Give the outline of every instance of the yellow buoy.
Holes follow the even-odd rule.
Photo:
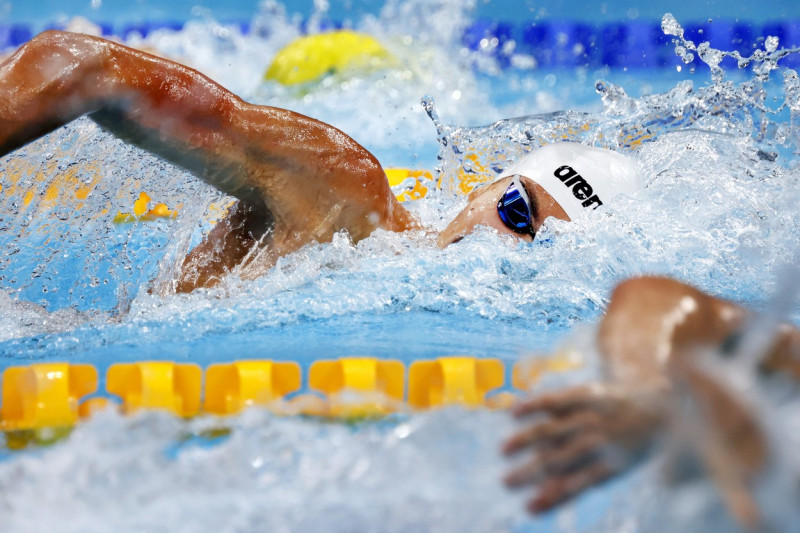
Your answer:
[[[382,416],[394,411],[399,403],[403,401],[405,368],[402,362],[395,360],[383,360],[367,357],[355,357],[336,360],[317,360],[309,368],[308,380],[309,388],[324,393],[327,398],[327,415],[354,419]]]
[[[142,408],[167,410],[179,416],[186,417],[194,416],[199,412],[201,404],[201,392],[202,370],[197,364],[179,364],[167,361],[144,361],[132,363],[116,363],[110,366],[106,375],[106,391],[121,398],[123,412],[130,413]]]
[[[393,63],[393,57],[377,40],[368,35],[348,30],[341,30],[332,32],[306,36],[297,39],[279,51],[265,74],[265,79],[276,81],[285,85],[292,85],[306,83],[317,79],[327,74],[345,71],[366,71],[387,67]]]
[[[206,371],[205,378],[204,411],[220,415],[237,413],[245,408],[254,405],[268,405],[299,389],[301,385],[301,366],[294,362],[278,362],[267,360],[245,360],[231,363],[219,363],[210,365]]]
[[[498,359],[493,358],[487,359],[463,356],[441,357],[435,360],[417,360],[412,363],[409,370],[408,403],[412,408],[421,409],[457,404],[469,407],[480,407],[486,405],[486,395],[494,389],[501,387],[504,382],[504,364]]]
[[[98,372],[93,366],[85,364],[51,363],[39,363],[24,367],[8,367],[2,375],[2,405],[0,409],[0,430],[8,431],[54,427],[72,427],[78,420],[78,405],[81,398],[95,391],[98,384]]]

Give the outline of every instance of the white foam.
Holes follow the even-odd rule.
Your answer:
[[[479,60],[462,50],[458,31],[470,17],[459,2],[390,3],[382,15],[354,22],[357,28],[376,33],[407,67],[375,77],[331,81],[306,95],[259,82],[271,55],[298,34],[298,24],[266,10],[256,30],[248,36],[210,21],[195,21],[180,32],[158,31],[139,43],[190,63],[248,99],[296,109],[332,122],[378,152],[386,165],[435,161],[436,131],[417,102],[430,93],[446,122],[453,123],[441,152],[441,170],[447,183],[477,153],[481,162],[498,169],[553,133],[574,127],[578,141],[620,149],[619,129],[657,117],[658,138],[634,150],[649,186],[613,205],[598,219],[548,223],[531,246],[483,229],[442,251],[422,232],[399,235],[380,231],[354,246],[344,234],[284,258],[263,278],[246,282],[230,277],[217,289],[186,295],[148,294],[150,279],[166,280],[188,246],[200,239],[209,203],[225,199],[187,174],[104,135],[87,120],[79,121],[1,161],[4,172],[20,161],[46,171],[28,208],[21,193],[3,186],[1,348],[7,357],[116,356],[126,348],[182,342],[180,353],[192,357],[209,338],[222,345],[236,333],[254,339],[259,332],[335,324],[355,314],[387,317],[380,329],[361,334],[403,346],[391,329],[392,320],[413,314],[534,331],[554,331],[598,317],[616,281],[643,273],[671,275],[758,309],[778,290],[771,272],[796,251],[798,230],[795,201],[800,191],[796,135],[786,114],[799,110],[796,74],[785,71],[784,109],[762,110],[750,96],[755,85],[727,83],[694,90],[682,83],[669,94],[633,99],[611,84],[600,85],[604,110],[586,115],[571,113],[503,121],[490,128],[467,128],[518,112],[550,111],[560,95],[583,91],[585,70],[571,82],[560,74],[551,90],[535,70],[509,75],[519,94],[512,103],[493,104],[486,89],[508,89],[504,75],[487,81],[472,70]],[[211,448],[176,445],[188,426],[153,414],[132,420],[106,416],[81,427],[64,443],[0,463],[0,523],[10,531],[212,531],[369,529],[376,530],[507,530],[522,520],[519,505],[496,482],[504,466],[496,454],[499,438],[510,427],[502,414],[450,411],[410,418],[407,439],[381,425],[359,430],[251,414],[236,420],[232,438]],[[129,209],[141,190],[181,211],[177,221],[119,228],[109,221],[116,211]],[[74,167],[84,183],[98,173],[104,178],[80,210],[69,197],[46,206],[41,200],[57,175]],[[465,202],[444,190],[410,207],[432,229],[442,229]],[[607,532],[648,523],[637,509],[609,513]],[[669,119],[702,111],[690,128],[674,127]],[[788,407],[773,416],[797,423]],[[488,350],[499,342],[494,336],[475,348]],[[39,307],[17,302],[32,299]]]

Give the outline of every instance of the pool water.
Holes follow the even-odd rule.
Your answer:
[[[664,32],[647,41],[657,59],[642,65],[633,56],[548,58],[539,51],[579,35],[579,28],[625,27],[632,35],[662,27],[661,16],[620,4],[624,16],[610,21],[608,13],[578,19],[555,3],[557,18],[499,3],[492,21],[489,2],[419,1],[364,5],[347,13],[322,1],[306,9],[266,1],[243,16],[239,2],[215,19],[213,10],[188,12],[176,1],[159,20],[180,20],[186,24],[152,24],[124,34],[128,44],[148,47],[199,69],[249,101],[290,108],[337,125],[377,155],[382,164],[437,171],[446,187],[408,206],[428,227],[441,230],[465,203],[455,186],[463,169],[476,175],[498,169],[559,131],[583,142],[630,152],[645,175],[648,187],[615,203],[599,219],[548,223],[534,244],[523,244],[483,229],[442,251],[426,231],[398,235],[381,231],[354,245],[345,234],[282,259],[266,276],[250,282],[230,277],[216,288],[178,296],[165,289],[184,253],[202,237],[228,200],[187,173],[115,140],[84,118],[0,160],[0,317],[0,368],[45,360],[92,363],[102,371],[114,362],[160,359],[201,364],[253,357],[298,361],[305,367],[317,359],[361,354],[409,361],[463,353],[513,362],[565,344],[578,347],[587,362],[583,372],[550,378],[547,387],[593,378],[597,361],[590,333],[616,281],[643,273],[672,275],[720,295],[764,310],[782,288],[776,273],[796,257],[800,88],[795,71],[797,53],[778,60],[757,58],[740,71],[730,57],[721,62],[723,79],[713,80],[708,65],[716,55],[681,59]],[[0,463],[0,531],[510,531],[648,531],[667,520],[681,531],[731,528],[708,486],[692,486],[690,492],[668,491],[657,482],[658,459],[557,512],[535,520],[522,514],[522,495],[509,495],[497,482],[508,465],[497,454],[500,439],[512,429],[505,413],[447,409],[359,427],[276,418],[258,410],[224,422],[234,429],[222,440],[204,437],[219,421],[205,419],[183,422],[154,412],[127,419],[108,412],[79,427],[67,440],[52,447],[8,455]],[[328,78],[315,87],[288,88],[263,81],[262,75],[277,50],[304,32],[338,22],[377,36],[400,61],[399,68],[354,78]],[[794,14],[781,5],[770,20],[762,11],[732,12],[749,31],[740,52],[771,49],[761,29],[780,29],[778,48],[798,46]],[[141,191],[179,211],[179,218],[143,224],[114,225],[113,215],[130,209]],[[686,37],[741,34],[715,4],[708,14],[689,12]],[[125,17],[100,1],[98,8],[74,10],[122,31]],[[793,428],[798,419],[788,407],[771,414],[777,425]],[[499,23],[513,19],[535,20],[543,34]],[[776,524],[792,523],[791,505],[775,512]],[[14,6],[7,15],[18,31],[23,9]],[[657,134],[652,142],[634,143],[648,127]],[[678,513],[688,498],[695,502],[692,513]],[[788,318],[797,324],[799,307],[793,303]],[[420,102],[432,102],[435,123]],[[774,497],[775,482],[763,493]],[[48,26],[38,18],[31,28]]]

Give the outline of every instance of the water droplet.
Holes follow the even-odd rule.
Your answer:
[[[774,36],[768,36],[765,41],[765,50],[768,52],[774,52],[777,50],[779,43],[778,37]]]

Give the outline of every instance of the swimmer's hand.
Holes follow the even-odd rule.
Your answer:
[[[509,472],[505,479],[505,484],[513,489],[534,485],[539,488],[527,504],[529,511],[535,513],[545,512],[615,475],[637,461],[653,441],[664,419],[664,404],[659,395],[650,391],[637,392],[619,385],[598,384],[572,388],[523,400],[512,408],[512,414],[519,420],[535,417],[504,442],[503,451],[507,456],[526,451],[533,452],[530,458]]]
[[[512,470],[505,478],[506,485],[516,489],[535,484],[538,490],[528,503],[528,509],[534,513],[548,511],[626,469],[642,457],[660,434],[668,434],[671,449],[702,464],[719,491],[731,515],[746,529],[756,529],[761,523],[761,513],[749,485],[767,461],[768,449],[764,434],[754,416],[737,397],[693,364],[673,364],[671,370],[672,387],[668,390],[641,389],[621,384],[599,384],[573,388],[524,400],[512,408],[512,414],[519,419],[535,418],[509,438],[503,445],[504,454],[511,455],[528,450],[534,452],[530,458]],[[679,466],[673,453],[672,466]]]

